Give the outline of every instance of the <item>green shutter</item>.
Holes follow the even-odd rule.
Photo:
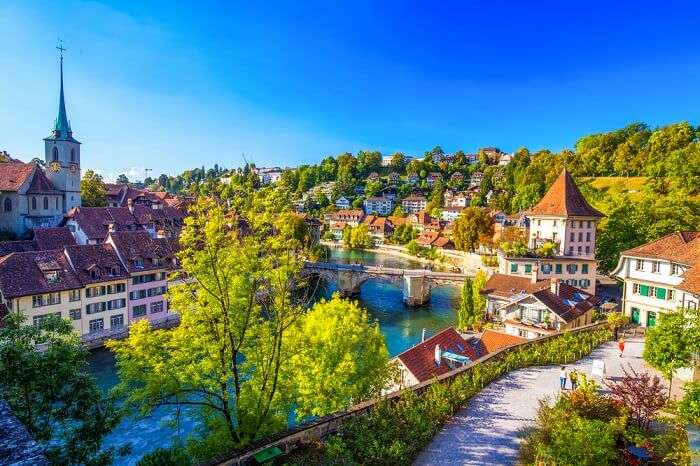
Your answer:
[[[518,265],[514,263],[511,263],[511,272],[517,272],[518,268]]]
[[[532,269],[532,265],[528,264],[526,264],[525,267],[525,273],[531,273]]]
[[[583,264],[582,267],[582,273],[587,274],[588,274],[588,264]]]
[[[656,297],[659,299],[666,299],[666,289],[662,288],[657,288],[656,291]]]
[[[648,296],[649,294],[649,286],[647,285],[639,285],[639,294],[643,296]]]

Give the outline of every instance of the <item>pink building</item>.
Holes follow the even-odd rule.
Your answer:
[[[128,319],[130,323],[146,317],[151,321],[165,317],[168,313],[168,305],[163,295],[167,292],[167,274],[178,266],[175,256],[175,245],[173,241],[165,238],[153,238],[145,231],[122,231],[109,233],[106,241],[114,246],[121,261],[129,272],[130,276],[127,286],[128,298]]]

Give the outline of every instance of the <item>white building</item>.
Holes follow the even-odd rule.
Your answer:
[[[335,204],[337,209],[349,209],[351,205],[350,201],[345,197],[340,197],[340,198],[336,200]]]
[[[700,302],[700,231],[673,233],[651,242],[623,252],[617,267],[612,273],[623,282],[623,294],[622,311],[636,324],[646,327],[653,327],[661,314],[671,312],[680,308],[697,309]],[[700,380],[700,369],[697,365],[694,369],[686,368],[677,372],[675,376],[685,380]]]
[[[402,208],[405,213],[417,213],[426,209],[427,205],[427,199],[422,196],[410,196],[403,199],[402,204]]]
[[[393,207],[393,201],[391,198],[383,197],[370,197],[365,200],[363,204],[365,213],[367,215],[371,214],[384,215],[388,215],[392,213]]]
[[[444,194],[443,199],[445,207],[459,207],[463,208],[470,205],[470,199],[469,195],[463,192],[456,192],[456,193],[451,190],[446,190]]]
[[[443,207],[441,210],[441,220],[449,222],[457,220],[463,211],[463,207]]]

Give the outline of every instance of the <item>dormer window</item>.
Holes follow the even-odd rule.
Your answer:
[[[111,267],[110,270],[110,276],[116,276],[118,275],[118,271],[116,267]]]
[[[53,284],[58,282],[59,280],[59,275],[57,271],[50,271],[44,273],[45,278],[49,284]]]
[[[98,269],[94,268],[90,270],[90,276],[92,279],[96,279],[100,277],[100,274]]]
[[[157,266],[161,264],[161,259],[157,256],[152,259],[153,265]]]
[[[144,266],[143,259],[141,258],[135,258],[132,260],[134,267],[139,268],[143,268]]]

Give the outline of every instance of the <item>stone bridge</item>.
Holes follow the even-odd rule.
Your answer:
[[[403,302],[410,306],[416,306],[424,304],[430,299],[431,289],[437,286],[445,284],[461,284],[468,276],[457,273],[440,272],[428,270],[389,268],[378,266],[369,266],[349,264],[321,262],[306,262],[302,271],[302,277],[316,276],[336,283],[338,290],[343,297],[358,296],[362,284],[371,279],[376,279],[391,283],[403,290]]]

